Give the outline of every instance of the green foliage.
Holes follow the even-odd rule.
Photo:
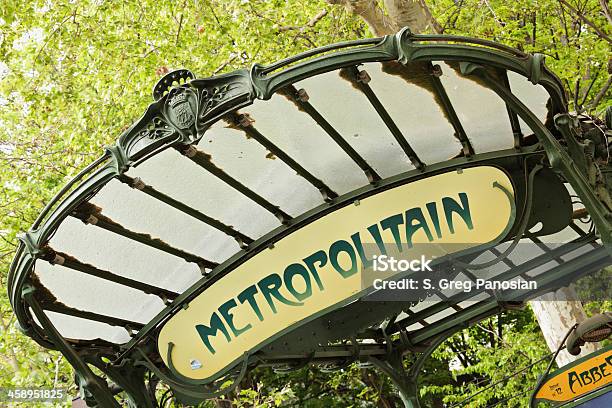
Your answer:
[[[611,42],[610,36],[611,27],[599,0],[571,1],[567,2],[571,8],[557,0],[516,0],[512,1],[496,0],[485,1],[477,0],[433,0],[428,2],[432,12],[444,29],[444,33],[471,36],[490,39],[532,53],[541,53],[546,55],[546,64],[565,82],[570,102],[576,98],[580,105],[592,81],[592,89],[586,96],[585,106],[592,114],[601,113],[612,103],[611,93],[607,92],[597,106],[588,107],[612,73]],[[576,81],[581,84],[576,95]],[[597,32],[601,31],[607,39]]]
[[[151,99],[150,88],[167,69],[187,67],[201,77],[247,67],[256,62],[267,63],[321,45],[369,36],[364,24],[341,7],[331,6],[322,0],[282,0],[104,1],[3,0],[0,4],[0,284],[0,387],[31,386],[57,386],[74,388],[70,366],[56,353],[44,350],[16,331],[6,292],[6,274],[17,243],[16,234],[28,228],[55,191],[92,160],[144,111]],[[548,65],[563,79],[572,95],[578,78],[582,94],[593,80],[585,105],[591,103],[609,77],[610,44],[580,17],[556,0],[483,1],[479,0],[432,0],[427,2],[445,32],[491,39],[529,51],[546,53]],[[424,367],[422,397],[427,407],[458,401],[485,385],[540,358],[548,352],[530,310],[502,316],[502,340],[496,335],[497,319],[468,330],[447,342]],[[272,407],[301,406],[308,407],[393,406],[399,402],[388,379],[374,370],[353,366],[331,375],[311,368],[282,376],[263,368],[249,375],[238,392],[230,393],[223,401],[208,401],[204,406],[249,406]],[[520,376],[480,394],[469,406],[485,406],[531,386],[542,367],[541,363]],[[603,33],[612,31],[597,0],[569,2]],[[590,112],[600,112],[612,102],[609,91]],[[508,401],[502,406],[524,406],[525,396]]]
[[[491,318],[451,338],[434,354],[434,358],[447,360],[456,363],[451,365],[454,382],[441,388],[434,385],[424,387],[421,393],[439,393],[447,404],[457,403],[480,391],[466,406],[472,407],[484,407],[498,402],[505,407],[523,407],[528,405],[529,391],[534,385],[538,375],[544,371],[550,359],[546,358],[517,375],[505,380],[506,377],[527,367],[550,354],[535,320],[530,310],[524,310]],[[483,387],[498,382],[499,384],[483,391]],[[500,402],[508,397],[508,401]]]

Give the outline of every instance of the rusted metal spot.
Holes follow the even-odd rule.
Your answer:
[[[98,218],[93,215],[90,215],[83,221],[88,224],[95,225],[98,223]]]
[[[297,90],[297,94],[296,95],[297,99],[301,102],[308,102],[309,100],[309,96],[305,89],[303,88],[301,88]]]
[[[362,92],[362,90],[356,82],[357,78],[353,75],[352,68],[342,68],[338,71],[339,77],[349,82],[352,87],[360,92]]]
[[[441,112],[450,124],[450,119],[444,107],[444,104],[440,96],[436,91],[432,81],[432,75],[434,75],[432,68],[429,62],[414,61],[410,62],[405,65],[395,61],[386,61],[381,63],[382,67],[382,71],[390,75],[398,76],[406,82],[428,91],[433,97]]]
[[[572,216],[573,219],[581,219],[585,218],[589,216],[589,214],[586,208],[580,208],[575,210],[574,209]]]
[[[78,260],[69,254],[63,253],[56,251],[48,245],[46,245],[42,248],[43,254],[40,258],[47,261],[53,265],[63,265],[67,261],[79,262]],[[55,261],[57,258],[61,258],[62,262],[60,263]]]
[[[133,179],[130,185],[133,188],[139,190],[143,190],[146,186],[146,185],[142,180],[141,178],[137,177]]]
[[[371,82],[371,78],[369,74],[366,70],[360,70],[356,67],[350,67],[348,68],[342,68],[338,71],[340,78],[341,78],[349,82],[353,88],[361,92],[362,90],[356,82],[364,84]]]
[[[188,157],[194,157],[197,153],[197,148],[193,145],[188,145],[181,153]]]
[[[61,306],[68,307],[58,300],[52,293],[52,292],[43,285],[39,277],[36,273],[36,271],[30,275],[29,279],[32,284],[36,289],[35,295],[37,300],[41,305],[56,304]]]
[[[247,128],[252,126],[255,121],[248,113],[243,113],[236,111],[237,112],[232,112],[224,116],[222,119],[226,124],[225,128],[231,129],[239,131],[244,134],[247,139],[251,139],[252,137],[247,130]]]
[[[460,62],[456,61],[444,61],[448,66],[455,71],[458,77],[467,79],[485,88],[490,89],[492,88],[479,76],[477,75],[466,75],[462,74],[460,67]],[[483,66],[484,69],[489,77],[497,83],[503,83],[503,80],[497,70],[487,66]]]
[[[300,99],[299,91],[301,91],[307,95],[306,91],[303,89],[297,90],[293,85],[289,85],[285,87],[277,90],[275,93],[280,95],[284,97],[296,106],[298,110],[303,112],[305,111],[302,106],[300,102],[306,102],[310,98],[306,98],[306,100]]]
[[[237,121],[238,125],[244,128],[252,126],[252,124],[256,122],[255,121],[248,113],[242,113],[237,115]]]

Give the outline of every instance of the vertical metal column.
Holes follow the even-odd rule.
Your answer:
[[[409,339],[404,331],[400,333],[401,342],[397,343],[391,344],[391,350],[384,361],[372,356],[368,358],[368,361],[389,376],[394,385],[397,389],[405,408],[421,408],[418,395],[418,377],[426,359],[447,339],[452,335],[464,327],[458,327],[445,332],[436,337],[419,356],[407,372],[403,365],[403,357],[409,347],[410,343]]]
[[[65,356],[69,363],[73,366],[78,377],[82,378],[83,387],[90,392],[97,403],[106,408],[122,408],[117,401],[116,401],[104,380],[93,373],[93,372],[86,363],[80,356],[67,342],[54,326],[41,307],[34,295],[36,288],[29,285],[24,287],[22,294],[23,297],[31,308],[42,327],[46,330],[47,334],[59,351]]]

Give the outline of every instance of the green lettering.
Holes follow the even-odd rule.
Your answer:
[[[324,288],[317,270],[314,263],[319,263],[319,268],[323,267],[327,262],[327,255],[324,251],[320,250],[316,252],[303,259],[304,262],[308,268],[321,292]]]
[[[367,228],[367,229],[370,233],[378,247],[380,252],[383,256],[387,254],[386,248],[382,239],[379,229],[378,224],[374,224]]]
[[[281,294],[279,290],[282,285],[282,281],[281,277],[277,274],[271,274],[259,281],[258,285],[261,293],[264,297],[269,305],[273,313],[276,314],[277,310],[275,305],[272,299],[273,297],[282,303],[293,306],[300,306],[304,304],[291,301],[287,299]]]
[[[574,394],[576,393],[573,389],[575,383],[578,382],[581,386],[583,385],[579,377],[576,373],[576,372],[571,371],[573,372],[568,373],[568,381],[570,388],[570,389]]]
[[[588,371],[584,371],[580,373],[580,377],[584,385],[588,385],[592,383],[593,382],[591,377],[590,376]]]
[[[432,220],[435,231],[438,238],[442,238],[440,223],[437,208],[437,204],[434,202],[430,202],[426,204],[426,207],[430,216]]]
[[[255,285],[251,285],[244,290],[238,295],[238,299],[240,303],[248,302],[260,321],[263,321],[264,319],[260,309],[254,297],[258,291]]]
[[[283,279],[288,290],[298,301],[302,301],[306,299],[312,295],[312,287],[309,273],[304,266],[300,264],[295,263],[290,265],[286,268],[284,272]],[[296,290],[293,284],[293,278],[297,275],[302,276],[306,285],[305,291],[301,293]]]
[[[372,259],[368,259],[365,253],[362,241],[361,240],[360,234],[358,232],[352,235],[351,234],[351,239],[354,245],[361,260],[362,264],[364,268],[370,268],[373,262]]]
[[[590,374],[593,379],[593,382],[596,383],[602,379],[603,378],[601,373],[599,371],[599,367],[597,366],[592,368],[589,371]]]
[[[330,262],[336,271],[341,274],[345,279],[356,273],[358,270],[356,255],[355,251],[351,244],[344,240],[338,240],[331,245],[329,251],[329,256]],[[351,267],[345,271],[338,262],[338,257],[341,252],[345,252],[349,255],[351,262]]]
[[[230,300],[221,305],[218,309],[221,315],[224,319],[231,330],[234,336],[237,337],[244,332],[250,329],[253,326],[250,324],[248,324],[244,327],[240,329],[236,328],[233,321],[234,315],[229,311],[237,306],[235,299],[230,299]]]
[[[454,235],[455,231],[453,220],[453,213],[457,213],[462,219],[470,230],[473,229],[473,224],[471,215],[469,205],[467,194],[462,192],[458,194],[461,202],[460,206],[453,198],[447,197],[442,198],[442,202],[447,223],[449,227],[450,232]]]
[[[205,345],[211,354],[215,354],[215,349],[211,346],[209,336],[216,336],[217,332],[220,331],[223,333],[228,343],[231,342],[230,336],[223,322],[216,312],[211,315],[211,317],[209,326],[201,324],[196,325],[196,329]]]
[[[607,363],[602,363],[599,367],[603,377],[606,377],[610,375],[609,372],[607,375],[606,373]]]
[[[419,207],[417,207],[406,211],[406,218],[405,222],[406,228],[406,241],[409,248],[413,248],[413,243],[412,238],[415,233],[421,228],[426,235],[429,241],[433,241],[433,237],[426,221],[424,215],[422,211]]]
[[[392,233],[394,240],[399,252],[402,252],[403,248],[402,247],[399,228],[399,225],[403,224],[404,220],[402,214],[397,214],[384,219],[380,222],[381,225],[384,230],[390,229]]]

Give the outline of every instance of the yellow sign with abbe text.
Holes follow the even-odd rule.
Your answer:
[[[546,381],[537,392],[536,399],[560,402],[570,401],[588,393],[612,383],[612,347],[611,347],[577,364],[573,364],[567,368],[559,370],[554,376]]]

